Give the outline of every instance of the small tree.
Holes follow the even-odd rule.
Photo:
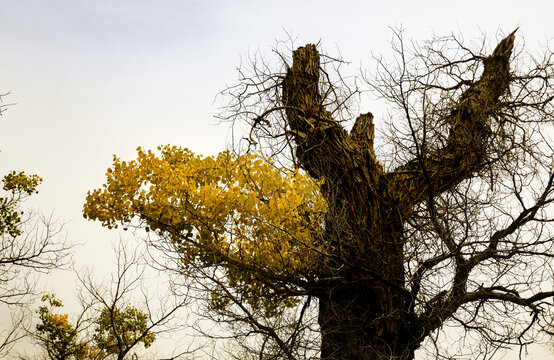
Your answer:
[[[125,359],[141,345],[145,348],[149,348],[156,339],[157,335],[175,330],[180,327],[172,324],[173,319],[189,300],[167,294],[163,297],[153,299],[145,284],[149,275],[156,275],[152,268],[145,263],[145,254],[141,253],[142,247],[137,247],[132,250],[120,243],[115,249],[116,259],[116,272],[112,274],[110,280],[100,282],[95,280],[92,273],[82,270],[76,272],[81,285],[79,297],[84,309],[89,309],[92,333],[88,336],[90,340],[106,357],[121,360]]]
[[[42,301],[48,303],[40,306],[37,312],[40,320],[33,337],[51,360],[90,360],[115,358],[119,360],[123,360],[132,348],[141,343],[147,348],[155,341],[155,334],[151,332],[151,327],[147,324],[149,316],[130,305],[123,309],[102,309],[99,314],[93,314],[90,320],[94,329],[94,333],[89,335],[85,327],[87,320],[83,318],[88,309],[85,309],[74,325],[70,323],[68,314],[58,314],[55,309],[63,307],[63,303],[53,295],[44,295]]]
[[[69,321],[69,316],[66,314],[59,314],[55,312],[55,309],[63,307],[63,303],[52,294],[42,296],[42,301],[48,303],[39,307],[37,311],[39,315],[40,322],[36,327],[35,337],[37,341],[45,351],[49,359],[54,360],[66,360],[73,359],[78,360],[91,359],[86,342],[79,338],[79,330],[80,324],[72,325]]]
[[[2,180],[4,194],[0,194],[0,304],[10,308],[13,321],[12,326],[3,333],[0,342],[0,357],[6,355],[12,346],[25,335],[24,327],[27,316],[25,307],[36,298],[39,292],[36,287],[36,274],[50,271],[65,266],[70,246],[60,239],[61,227],[55,225],[51,219],[45,219],[32,213],[22,210],[22,204],[26,198],[38,192],[37,188],[43,179],[36,175],[27,175],[23,172],[11,171]]]
[[[397,55],[391,65],[379,59],[377,75],[369,79],[372,92],[392,104],[385,144],[376,147],[373,114],[365,113],[348,123],[356,87],[345,87],[343,77],[332,75],[333,66],[342,63],[321,54],[311,43],[281,57],[285,62],[280,72],[255,63],[250,74],[242,72],[241,84],[232,88],[229,120],[246,122],[251,128],[245,137],[250,153],[203,158],[178,147],[161,148],[161,155],[140,149],[137,160],[128,162],[115,159],[103,188],[88,193],[84,217],[101,221],[104,226],[138,226],[154,232],[170,257],[177,259],[173,270],[197,280],[198,289],[206,293],[218,321],[236,324],[241,334],[258,335],[245,346],[257,346],[258,358],[305,358],[320,355],[322,359],[412,360],[421,344],[432,344],[444,326],[457,324],[468,334],[476,334],[494,348],[533,340],[533,330],[552,322],[546,310],[554,294],[551,284],[554,252],[552,205],[554,198],[553,143],[546,130],[554,121],[554,55],[549,51],[541,58],[513,59],[515,31],[500,41],[493,51],[485,55],[485,47],[473,50],[454,37],[440,38],[407,49],[400,32],[392,46]],[[302,336],[318,334],[316,341]]]

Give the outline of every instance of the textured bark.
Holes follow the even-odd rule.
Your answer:
[[[320,68],[319,55],[314,44],[299,48],[293,53],[293,64],[286,76],[283,86],[283,100],[290,130],[294,137],[298,162],[313,177],[326,179],[322,191],[329,205],[326,221],[325,239],[332,252],[320,269],[318,285],[312,292],[319,300],[319,321],[322,336],[321,355],[322,359],[412,359],[415,351],[425,336],[441,324],[444,316],[452,313],[460,304],[453,304],[447,308],[438,307],[429,313],[419,317],[413,313],[412,294],[405,287],[403,223],[414,205],[432,195],[448,190],[480,169],[487,158],[487,139],[490,132],[487,119],[494,111],[498,98],[506,91],[509,80],[509,59],[515,37],[511,34],[499,44],[492,55],[484,60],[484,74],[461,97],[449,120],[451,128],[447,146],[433,154],[423,154],[390,173],[385,173],[376,159],[373,146],[373,118],[371,114],[363,114],[358,117],[350,134],[325,109],[318,89]],[[465,292],[464,277],[461,271],[457,291]]]

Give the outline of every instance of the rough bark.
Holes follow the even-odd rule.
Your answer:
[[[484,60],[484,71],[480,79],[469,87],[460,98],[449,119],[450,131],[447,146],[432,154],[422,154],[391,172],[385,173],[376,158],[373,147],[373,116],[369,113],[358,116],[350,135],[322,105],[322,97],[318,89],[320,72],[319,55],[314,45],[307,45],[293,52],[293,64],[284,79],[282,97],[290,130],[294,138],[298,163],[313,177],[326,179],[322,191],[329,205],[325,228],[325,240],[332,252],[319,269],[319,281],[312,294],[319,299],[319,322],[322,336],[321,359],[412,359],[417,348],[426,335],[440,325],[444,316],[452,313],[460,304],[453,303],[446,307],[437,305],[433,310],[419,317],[413,311],[414,292],[407,291],[404,267],[404,252],[403,222],[415,204],[453,187],[480,169],[487,160],[487,142],[490,132],[487,118],[495,111],[499,97],[506,91],[509,81],[509,63],[514,37],[513,32],[497,46],[492,55]],[[469,271],[460,270],[453,291],[463,293]]]

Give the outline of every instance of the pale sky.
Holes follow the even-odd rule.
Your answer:
[[[284,40],[287,32],[299,37],[296,44],[321,42],[324,47],[352,62],[354,71],[359,64],[367,64],[372,54],[389,54],[388,42],[393,34],[388,27],[403,26],[407,39],[424,40],[433,35],[462,34],[466,40],[478,39],[482,33],[493,41],[519,26],[517,42],[525,40],[527,48],[538,49],[538,44],[554,37],[554,0],[502,1],[346,1],[264,1],[166,0],[162,1],[128,0],[0,0],[0,93],[12,92],[4,101],[16,103],[0,119],[0,175],[14,169],[39,174],[44,180],[39,193],[29,204],[45,213],[53,212],[57,218],[66,223],[65,232],[70,242],[83,244],[75,250],[75,261],[83,266],[106,267],[105,256],[118,232],[103,230],[98,223],[87,222],[82,218],[81,211],[87,190],[101,186],[113,154],[133,159],[137,146],[152,148],[164,144],[184,146],[203,154],[213,154],[224,149],[228,141],[228,125],[217,125],[213,115],[219,110],[213,100],[217,93],[237,81],[236,68],[244,58],[258,50],[270,55],[276,40]],[[46,286],[64,298],[72,297],[70,275],[60,275],[49,280]]]

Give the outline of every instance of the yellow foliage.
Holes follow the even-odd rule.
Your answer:
[[[184,266],[217,266],[223,269],[231,285],[244,296],[251,299],[251,304],[267,306],[261,302],[273,303],[275,299],[270,299],[276,286],[267,287],[266,276],[302,279],[313,267],[325,250],[320,240],[326,204],[319,191],[319,183],[297,170],[279,169],[271,162],[251,154],[237,156],[225,151],[214,157],[201,157],[184,148],[166,146],[158,148],[160,154],[138,148],[138,158],[127,163],[114,156],[114,164],[106,173],[107,181],[101,189],[89,191],[84,209],[85,218],[99,221],[108,228],[134,225],[142,226],[170,239],[181,252]],[[280,299],[289,306],[295,305],[289,299]]]

